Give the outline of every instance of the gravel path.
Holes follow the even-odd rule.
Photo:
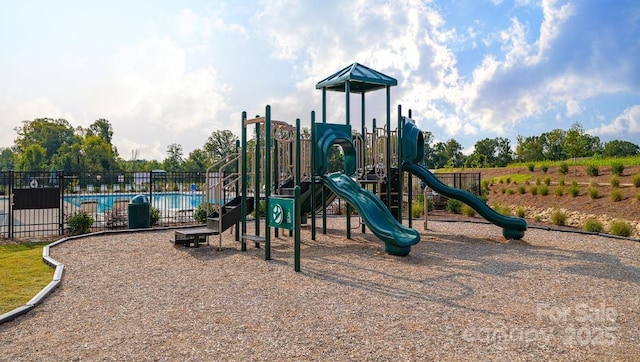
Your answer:
[[[491,225],[429,221],[430,231],[422,231],[422,240],[405,259],[384,254],[383,243],[370,234],[354,230],[351,241],[344,238],[344,218],[330,219],[328,234],[311,241],[308,225],[302,230],[302,273],[293,272],[292,239],[281,237],[272,241],[272,261],[262,261],[262,250],[240,251],[231,234],[224,234],[223,251],[216,251],[217,239],[198,249],[171,245],[172,231],[97,236],[69,241],[51,249],[51,256],[67,266],[62,286],[31,312],[0,326],[0,360],[14,360],[385,360],[640,360],[640,244],[632,241],[529,229],[523,241],[504,242],[499,228]]]

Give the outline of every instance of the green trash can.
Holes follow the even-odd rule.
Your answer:
[[[150,207],[149,198],[145,195],[137,195],[131,199],[128,205],[128,229],[146,228],[150,228]]]

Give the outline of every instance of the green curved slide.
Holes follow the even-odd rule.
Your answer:
[[[437,192],[449,198],[458,200],[466,204],[472,208],[488,221],[498,226],[503,228],[503,236],[508,239],[522,239],[527,228],[527,224],[524,219],[515,217],[508,217],[500,214],[491,208],[482,200],[470,192],[448,186],[441,181],[427,169],[418,163],[422,161],[424,153],[424,144],[422,132],[412,123],[406,123],[403,132],[402,143],[403,169],[416,175],[432,189]]]
[[[347,175],[340,173],[332,173],[332,174],[321,176],[325,186],[352,205],[356,209],[367,226],[373,233],[385,243],[385,251],[392,255],[405,256],[409,254],[412,245],[417,244],[420,240],[420,235],[416,230],[406,227],[396,220],[386,206],[376,195],[365,189]]]

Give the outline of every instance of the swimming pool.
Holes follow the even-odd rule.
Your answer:
[[[201,192],[161,192],[157,193],[153,193],[152,202],[152,206],[162,210],[177,210],[194,209],[202,203],[203,197]],[[91,194],[69,195],[64,195],[64,201],[69,203],[79,208],[83,202],[90,201],[97,201],[97,212],[102,213],[111,209],[115,201],[123,199],[130,200],[135,196],[139,195],[139,193],[116,193],[112,194]],[[148,197],[150,194],[142,194]]]

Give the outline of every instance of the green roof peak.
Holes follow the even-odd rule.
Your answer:
[[[325,88],[331,91],[345,92],[345,84],[350,81],[350,93],[364,93],[397,85],[396,79],[360,64],[356,62],[346,67],[326,78],[316,84],[316,89],[320,89]]]

